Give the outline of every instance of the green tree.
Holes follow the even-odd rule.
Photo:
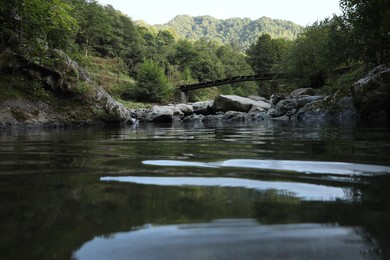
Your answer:
[[[136,88],[136,94],[138,99],[142,101],[155,102],[161,102],[169,100],[172,96],[172,92],[173,90],[169,83],[167,78],[164,73],[163,69],[160,68],[153,60],[147,60],[141,64],[139,69],[138,76],[138,82]]]
[[[82,1],[78,6],[78,17],[80,28],[77,39],[78,42],[83,48],[84,55],[87,57],[91,52],[94,48],[98,48],[102,43],[106,39],[112,37],[113,30],[112,25],[112,16],[110,16],[108,11],[95,0],[87,1],[86,2]]]
[[[281,62],[283,55],[290,46],[289,41],[281,39],[272,39],[270,35],[264,34],[258,38],[257,42],[251,45],[247,51],[246,50],[248,64],[249,63],[256,74],[258,74],[266,72],[270,72],[274,66]]]
[[[45,1],[47,0],[26,0],[24,1],[11,1],[6,4],[2,3],[0,6],[2,15],[2,19],[13,19],[12,24],[6,24],[2,25],[1,32],[3,45],[7,45],[7,36],[10,37],[9,27],[7,25],[12,27],[19,32],[18,41],[13,41],[14,46],[6,46],[16,48],[28,57],[39,57],[46,48],[58,48],[66,50],[73,44],[78,28],[77,21],[71,15],[71,7],[67,4],[59,0]]]
[[[331,53],[329,45],[329,38],[330,28],[328,20],[321,22],[317,22],[306,28],[305,32],[296,39],[285,58],[281,67],[281,72],[285,73],[293,79],[299,79],[298,83],[300,87],[305,87],[309,86],[314,87],[319,87],[324,85],[327,77],[329,76],[330,71],[334,69],[336,65],[333,61],[332,53]]]
[[[225,77],[233,77],[243,75],[253,75],[254,73],[250,65],[245,61],[245,55],[236,49],[229,45],[224,45],[219,47],[217,51],[217,55],[224,67]],[[256,82],[239,82],[241,83],[236,83],[226,86],[221,87],[220,89],[223,94],[233,94],[241,96],[258,95],[258,87]]]
[[[216,53],[219,46],[216,42],[210,41],[203,38],[196,42],[194,46],[196,53],[197,51],[196,59],[192,60],[190,64],[190,68],[192,72],[193,77],[200,81],[216,80],[224,77],[224,68]]]
[[[354,59],[362,59],[366,62],[370,62],[377,64],[390,62],[390,1],[384,0],[341,0],[340,5],[343,11],[343,15],[346,21],[352,25],[352,31],[354,39],[353,44],[357,46],[359,51],[355,52],[359,55]]]

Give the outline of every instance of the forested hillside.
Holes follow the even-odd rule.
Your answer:
[[[301,87],[309,86],[323,90],[330,88],[347,88],[348,83],[360,76],[352,72],[390,62],[389,1],[371,0],[341,0],[339,4],[344,14],[325,19],[303,28],[288,22],[264,18],[254,21],[247,19],[236,19],[218,20],[208,16],[200,17],[178,16],[165,26],[157,28],[145,26],[135,23],[127,16],[109,5],[103,6],[94,0],[23,0],[0,1],[0,98],[15,97],[17,91],[30,93],[30,96],[45,96],[44,91],[50,91],[45,82],[23,77],[23,73],[11,62],[10,56],[18,56],[34,65],[56,63],[49,54],[55,49],[62,51],[86,69],[93,80],[104,87],[114,97],[130,100],[153,102],[165,102],[174,100],[174,89],[181,84],[194,83],[262,72],[273,72],[283,74],[283,79],[265,83],[246,82],[215,88],[191,91],[191,99],[196,100],[213,98],[221,93],[243,95],[261,94],[267,96],[273,93]],[[349,76],[342,75],[345,71],[349,71]],[[80,85],[81,90],[86,91],[85,86]]]
[[[258,37],[263,34],[268,34],[273,38],[283,38],[291,40],[295,39],[303,30],[303,27],[292,22],[264,17],[256,20],[252,20],[248,18],[232,18],[224,20],[214,18],[210,16],[202,16],[192,17],[188,15],[179,15],[164,25],[158,25],[157,28],[162,29],[172,29],[177,32],[180,36],[189,39],[197,40],[203,37],[209,39],[218,40],[224,44],[234,44],[239,46],[241,50],[246,50],[251,44],[255,42]]]

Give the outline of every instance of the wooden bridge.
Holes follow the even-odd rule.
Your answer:
[[[178,88],[180,91],[180,101],[182,102],[186,102],[187,98],[187,93],[189,90],[193,90],[212,87],[229,84],[248,81],[262,81],[271,80],[275,78],[276,74],[270,73],[264,73],[260,74],[243,76],[239,76],[233,77],[217,80],[198,83],[192,84],[188,84],[179,86]]]

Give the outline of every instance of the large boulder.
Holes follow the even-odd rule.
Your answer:
[[[153,106],[151,111],[148,115],[148,121],[155,122],[171,122],[173,121],[174,111],[174,107],[172,106]]]
[[[202,101],[196,102],[192,104],[193,112],[193,113],[198,114],[205,115],[209,115],[213,113],[213,106],[214,102],[213,100],[209,100],[207,101]]]
[[[321,99],[308,103],[304,106],[300,108],[294,116],[298,121],[307,122],[327,123],[350,124],[355,124],[358,118],[358,114],[354,105],[352,97],[350,96],[341,95],[337,92],[325,99]]]
[[[363,121],[378,122],[389,122],[390,120],[390,68],[383,65],[378,67],[377,67],[370,72],[363,78],[358,81],[352,86],[351,90],[354,103]]]
[[[214,101],[214,110],[217,111],[225,112],[229,111],[248,112],[253,108],[251,107],[259,107],[268,110],[271,106],[270,104],[263,101],[256,101],[251,99],[233,95],[219,95]]]

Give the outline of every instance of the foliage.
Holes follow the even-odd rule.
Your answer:
[[[151,60],[147,60],[141,64],[138,75],[138,82],[135,89],[138,100],[146,101],[151,102],[161,102],[166,101],[170,99],[172,95],[172,89],[163,71],[156,63]]]
[[[280,62],[283,56],[290,44],[291,43],[283,39],[272,39],[270,35],[264,34],[258,38],[257,42],[251,45],[247,51],[247,62],[251,65],[253,70],[258,74],[266,72],[270,72],[272,68]]]
[[[119,58],[109,58],[89,57],[88,59],[84,59],[84,61],[88,60],[85,65],[92,79],[98,84],[104,87],[107,92],[113,96],[117,98],[125,98],[130,99],[135,97],[134,90],[135,83],[134,79],[129,76],[124,61]]]
[[[302,27],[291,22],[263,17],[257,20],[253,20],[246,18],[232,18],[224,20],[217,19],[210,16],[201,16],[193,17],[186,15],[179,15],[169,22],[163,25],[158,26],[159,29],[163,29],[172,28],[182,37],[187,39],[198,40],[202,38],[206,38],[215,40],[227,45],[236,44],[239,48],[242,51],[246,50],[251,44],[255,42],[258,37],[263,34],[268,34],[275,38],[295,39],[298,34],[302,31]]]
[[[53,48],[68,49],[73,43],[78,27],[77,20],[70,15],[71,7],[67,4],[59,0],[53,0],[49,2],[44,0],[26,0],[24,1],[11,1],[6,4],[1,5],[2,21],[5,26],[2,26],[1,33],[2,45],[6,48],[14,48],[24,54],[26,58],[39,56],[47,48]]]
[[[277,91],[282,91],[297,87],[312,87],[332,89],[330,85],[346,87],[351,77],[341,75],[347,71],[353,71],[363,63],[368,66],[390,62],[389,1],[379,0],[341,0],[340,4],[344,15],[332,17],[303,28],[290,22],[263,17],[257,20],[235,18],[222,20],[207,16],[194,17],[182,15],[175,18],[167,24],[155,27],[140,22],[136,23],[109,5],[103,6],[96,0],[11,0],[0,2],[0,51],[4,53],[10,51],[39,64],[54,62],[51,57],[42,55],[49,48],[61,49],[87,69],[92,79],[102,86],[116,98],[154,102],[168,101],[172,98],[173,86],[265,72],[279,73],[284,78],[269,82],[245,82],[189,92],[192,100],[210,99],[222,93],[246,96],[259,94],[268,96]],[[27,91],[37,92],[36,96],[44,98],[39,87],[40,82],[34,82]],[[82,94],[84,85],[77,86]],[[9,88],[3,88],[3,93],[9,93]],[[14,73],[11,68],[6,73]]]
[[[383,0],[341,0],[340,5],[343,11],[343,16],[347,22],[351,24],[352,28],[352,33],[355,44],[357,48],[355,48],[361,52],[356,52],[359,56],[354,58],[361,58],[367,62],[371,62],[375,64],[387,63],[390,62],[390,2]]]

